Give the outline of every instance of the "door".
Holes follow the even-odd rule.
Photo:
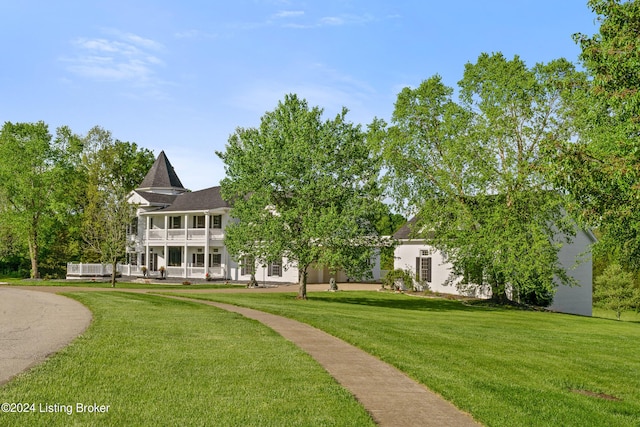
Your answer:
[[[149,270],[152,271],[157,271],[158,267],[158,254],[156,253],[152,253],[154,254],[149,254],[151,255],[150,258]]]

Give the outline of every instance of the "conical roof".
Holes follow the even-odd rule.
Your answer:
[[[140,185],[137,189],[151,192],[161,190],[172,190],[182,192],[186,191],[182,184],[173,167],[162,150]]]

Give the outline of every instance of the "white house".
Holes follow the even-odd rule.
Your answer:
[[[165,268],[165,274],[170,278],[199,279],[209,278],[239,281],[249,281],[251,277],[251,266],[255,264],[254,271],[256,281],[291,283],[298,282],[298,269],[292,266],[285,270],[286,258],[277,263],[262,263],[258,260],[245,259],[240,264],[229,255],[224,243],[224,230],[231,220],[229,204],[221,198],[219,186],[191,192],[185,189],[165,154],[161,152],[139,187],[131,193],[129,201],[137,206],[137,217],[129,229],[127,257],[130,272],[140,272],[143,265],[152,276],[158,275],[161,268]],[[328,269],[310,269],[307,283],[328,283],[330,276]],[[380,279],[379,256],[373,266],[373,279]],[[346,281],[344,274],[338,274],[337,281]]]
[[[579,285],[571,287],[559,284],[552,304],[549,308],[555,311],[588,316],[592,316],[592,262],[589,248],[596,240],[595,236],[589,231],[579,230],[571,243],[564,244],[559,253],[559,261],[570,276],[574,278]],[[426,244],[423,240],[411,238],[413,220],[407,223],[399,230],[393,236],[397,243],[394,254],[394,268],[408,270],[420,281],[428,283],[430,291],[460,295],[461,293],[453,283],[449,280],[452,269],[451,264],[446,261],[441,252]],[[491,294],[477,294],[473,296],[484,298],[489,298]]]

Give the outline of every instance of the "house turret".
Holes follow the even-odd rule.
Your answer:
[[[136,191],[142,191],[150,193],[169,194],[175,195],[183,193],[187,191],[182,184],[173,167],[162,150],[140,185],[136,189]]]

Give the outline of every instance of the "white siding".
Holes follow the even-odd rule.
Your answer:
[[[581,229],[570,244],[564,244],[559,254],[559,259],[561,264],[574,279],[578,282],[579,286],[570,287],[562,285],[558,286],[553,303],[549,308],[555,311],[572,314],[591,316],[592,312],[592,262],[589,247],[594,241],[591,235]],[[459,295],[460,293],[454,284],[450,285],[444,285],[451,273],[451,264],[445,262],[440,252],[418,240],[400,241],[395,250],[394,268],[412,271],[414,278],[416,271],[416,258],[420,256],[422,250],[431,250],[432,264],[432,281],[429,285],[431,291]],[[484,295],[485,299],[491,295]]]
[[[455,285],[446,285],[445,283],[449,278],[451,270],[451,264],[444,261],[442,254],[438,251],[420,241],[404,241],[396,247],[394,254],[394,269],[410,270],[414,278],[416,275],[416,258],[421,256],[421,251],[426,250],[431,253],[432,263],[432,280],[429,284],[429,289],[434,292],[454,294],[459,294]]]
[[[570,244],[564,244],[559,254],[559,260],[570,276],[571,276],[578,282],[579,286],[570,287],[562,285],[558,286],[551,309],[560,312],[588,316],[592,316],[592,263],[591,254],[588,249],[594,241],[589,234],[583,231],[579,231],[577,235]]]

